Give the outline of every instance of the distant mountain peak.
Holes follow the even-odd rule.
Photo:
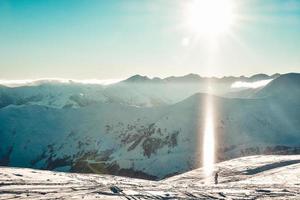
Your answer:
[[[248,78],[252,81],[257,81],[261,80],[270,79],[271,77],[270,76],[266,74],[260,73],[261,74],[256,74]]]
[[[272,75],[271,74],[271,78],[275,79],[276,78],[277,78],[282,75],[278,73],[276,73]]]
[[[191,74],[189,74],[182,76],[171,76],[164,79],[164,80],[169,81],[177,81],[181,82],[184,81],[182,82],[188,81],[186,82],[195,81],[199,81],[201,78],[201,76],[197,74],[189,73]]]
[[[140,75],[139,74],[135,74],[137,75],[134,75],[125,80],[125,82],[140,82],[147,81],[151,81],[151,79],[149,77]]]
[[[190,78],[199,79],[200,77],[200,75],[192,73],[188,74],[182,77],[188,78]]]

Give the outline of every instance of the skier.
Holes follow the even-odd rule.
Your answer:
[[[215,184],[218,184],[218,175],[219,177],[218,172],[216,172],[214,178]]]

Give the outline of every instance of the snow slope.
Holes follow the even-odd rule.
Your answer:
[[[300,156],[249,156],[223,162],[216,164],[216,170],[219,170],[219,185],[212,184],[213,177],[203,177],[203,172],[201,168],[160,181],[151,181],[114,176],[106,175],[79,174],[71,173],[63,173],[20,168],[0,168],[0,199],[88,199],[250,199],[300,199]],[[110,187],[117,187],[121,189],[122,193],[113,193]]]

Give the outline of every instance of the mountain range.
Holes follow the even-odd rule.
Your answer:
[[[182,173],[201,166],[203,132],[205,124],[207,98],[211,101],[214,108],[214,127],[216,135],[216,147],[217,161],[222,161],[242,156],[261,154],[300,154],[300,74],[294,73],[287,74],[276,74],[271,76],[260,74],[249,77],[204,78],[194,74],[190,74],[182,77],[152,78],[136,75],[112,85],[84,84],[72,82],[64,83],[54,81],[43,81],[32,84],[16,87],[0,86],[0,166],[27,167],[60,171],[105,173],[152,179],[160,179],[175,174]],[[253,83],[268,80],[267,84],[257,87],[232,87],[235,82]]]

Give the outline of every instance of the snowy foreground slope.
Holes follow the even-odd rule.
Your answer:
[[[253,156],[234,159],[216,164],[215,169],[219,171],[219,184],[215,186],[212,182],[212,176],[204,180],[201,168],[179,175],[159,181],[151,181],[107,175],[99,175],[67,173],[44,171],[29,169],[0,167],[0,199],[300,199],[300,156],[284,156]],[[124,191],[118,193],[113,193],[110,188],[116,186]]]

